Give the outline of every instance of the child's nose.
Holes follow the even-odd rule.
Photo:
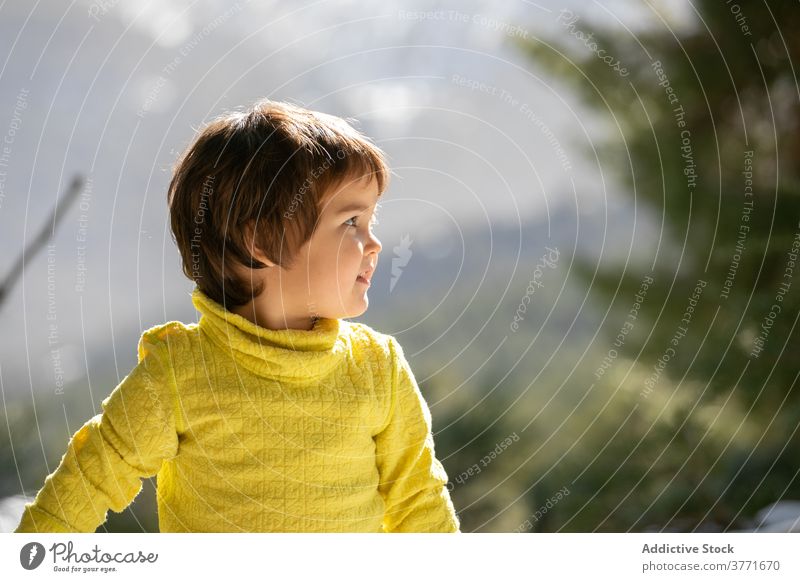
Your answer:
[[[369,252],[373,252],[380,253],[382,249],[382,245],[379,239],[372,232],[368,241],[368,248]]]

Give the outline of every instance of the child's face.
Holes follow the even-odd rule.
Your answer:
[[[303,275],[310,315],[334,318],[357,317],[365,312],[368,306],[367,293],[382,247],[373,230],[379,196],[376,180],[363,179],[359,182],[349,180],[332,192],[321,204],[319,221],[312,237],[301,249],[295,270]]]
[[[276,315],[285,316],[289,327],[310,328],[310,317],[347,318],[364,314],[368,306],[367,292],[382,246],[372,231],[379,193],[376,180],[347,181],[331,191],[320,204],[319,221],[311,238],[298,251],[295,262],[290,269],[269,268],[266,291],[259,299],[263,300],[261,308],[271,311],[269,319],[274,321]],[[276,294],[270,289],[279,289],[279,304],[275,305]],[[364,272],[366,278],[359,277]]]

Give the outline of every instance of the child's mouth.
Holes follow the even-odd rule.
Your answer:
[[[368,287],[371,283],[371,278],[374,268],[371,268],[358,275],[357,281],[367,285]]]

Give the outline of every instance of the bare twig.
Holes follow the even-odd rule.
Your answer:
[[[43,226],[37,237],[30,242],[23,250],[0,285],[0,308],[16,282],[22,275],[24,262],[26,258],[30,260],[55,232],[58,221],[65,214],[71,203],[81,191],[85,181],[83,175],[77,175],[73,178],[64,195],[65,210],[59,215],[58,210],[58,199],[54,206],[49,219]]]

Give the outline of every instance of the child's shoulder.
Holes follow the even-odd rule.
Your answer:
[[[370,351],[374,354],[389,359],[394,359],[401,349],[399,344],[394,336],[378,331],[366,324],[344,320],[348,326],[350,331],[350,337],[355,344]]]
[[[342,323],[347,326],[350,338],[353,342],[372,347],[388,347],[389,342],[393,339],[391,336],[378,331],[366,324],[342,319]]]
[[[170,339],[176,339],[196,332],[199,325],[195,322],[187,324],[178,320],[173,320],[150,327],[142,332],[142,337],[154,340],[162,340],[166,341]]]
[[[150,350],[153,346],[157,346],[170,352],[190,347],[191,337],[197,333],[198,323],[192,323],[188,324],[174,320],[153,326],[143,331],[139,343],[139,350],[141,355]]]

